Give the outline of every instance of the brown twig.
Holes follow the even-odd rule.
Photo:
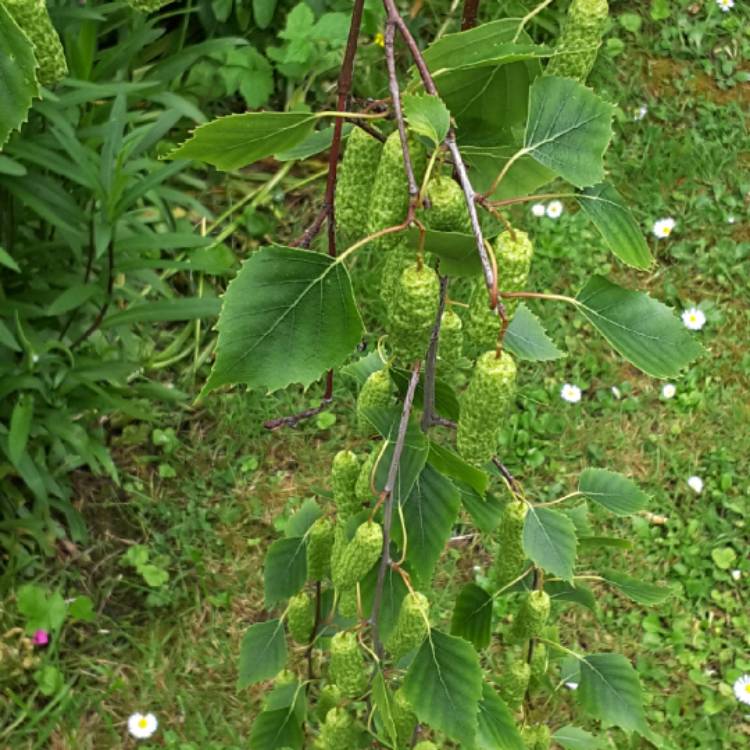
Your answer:
[[[473,28],[476,24],[479,4],[480,0],[465,0],[463,8],[461,31]]]
[[[328,392],[328,383],[326,389],[326,393],[318,406],[309,408],[294,414],[267,420],[263,424],[266,429],[275,430],[284,427],[294,427],[300,422],[321,413],[332,401],[332,396],[325,396]]]
[[[404,446],[415,394],[419,379],[421,364],[418,360],[414,365],[404,401],[395,445],[386,481],[383,490],[385,497],[383,516],[383,549],[379,567],[377,581],[373,601],[371,620],[373,639],[377,655],[382,658],[384,652],[379,630],[379,618],[386,572],[391,564],[390,553],[390,536],[393,514],[393,492]]]
[[[386,137],[376,128],[357,118],[350,120],[353,124],[363,130],[376,139],[382,143],[386,142]]]
[[[497,457],[493,457],[492,462],[509,484],[515,494],[521,493],[522,489],[517,481],[507,468]]]
[[[290,243],[289,247],[299,247],[307,249],[320,230],[328,215],[328,206],[324,204],[320,209],[314,220],[304,231],[302,235]]]
[[[442,318],[445,308],[448,286],[448,276],[440,276],[440,288],[439,303],[435,322],[432,331],[426,358],[424,380],[423,403],[423,414],[421,424],[422,430],[426,432],[434,422],[435,402],[435,385],[439,337]]]

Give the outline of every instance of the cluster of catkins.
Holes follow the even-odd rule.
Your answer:
[[[307,558],[308,580],[329,582],[335,596],[331,621],[338,628],[330,639],[330,653],[318,690],[316,714],[321,724],[314,743],[317,750],[343,750],[358,746],[364,732],[358,703],[369,691],[370,658],[360,639],[360,624],[370,618],[371,598],[362,583],[373,576],[383,553],[383,530],[374,511],[382,453],[377,445],[366,457],[344,449],[332,459],[331,482],[334,505],[331,513],[317,520],[308,531]],[[455,445],[463,460],[483,468],[496,453],[499,429],[514,398],[517,363],[498,344],[500,322],[497,311],[490,308],[484,279],[477,279],[464,304],[453,305],[450,297],[442,315],[438,354],[438,376],[455,387],[462,387]],[[426,355],[439,307],[439,266],[413,248],[404,232],[385,234],[372,243],[371,251],[382,255],[380,293],[388,314],[385,322],[387,361],[366,379],[356,403],[357,429],[362,436],[374,433],[370,414],[395,406],[396,390],[390,368],[409,369]],[[382,142],[356,126],[351,132],[339,173],[336,197],[338,232],[343,244],[352,244],[366,235],[403,222],[410,200],[399,133],[395,131]],[[556,629],[548,624],[551,597],[541,589],[519,593],[517,608],[503,640],[502,663],[497,663],[497,689],[511,710],[520,710],[529,688],[543,680],[549,666],[546,646],[537,639],[557,640]],[[607,14],[607,0],[573,0],[557,49],[545,72],[585,81],[596,55]],[[509,588],[523,576],[527,561],[522,542],[527,504],[516,497],[506,503],[494,538],[495,558],[489,575],[495,590]],[[472,232],[461,186],[439,168],[429,182],[416,216],[432,231],[468,233]],[[429,600],[422,592],[410,591],[402,600],[395,624],[383,644],[394,665],[421,645],[429,631]],[[501,292],[525,289],[534,250],[528,234],[509,226],[493,240]],[[316,637],[313,599],[304,591],[291,599],[286,613],[290,635],[302,645]],[[401,687],[392,694],[392,714],[400,748],[413,747],[418,721]],[[543,725],[522,727],[523,740],[528,750],[547,750],[552,742],[549,727]],[[422,182],[428,158],[422,141],[409,132],[408,146],[416,180]],[[414,745],[415,750],[438,750],[434,742],[423,740]],[[511,299],[505,306],[509,318],[516,306]]]

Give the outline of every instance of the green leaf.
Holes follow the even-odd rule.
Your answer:
[[[307,498],[303,503],[301,507],[289,518],[284,527],[284,533],[286,537],[303,537],[315,521],[322,516],[322,511],[316,501],[311,498]]]
[[[617,351],[635,366],[653,377],[662,378],[674,377],[688,364],[701,354],[703,350],[668,307],[643,293],[627,290],[600,276],[593,276],[577,296],[579,307],[582,313]]]
[[[555,179],[556,174],[527,155],[515,159],[501,182],[489,196],[492,200],[501,200],[534,193],[540,188]],[[499,173],[504,169],[507,163],[520,149],[516,144],[497,146],[463,146],[461,150],[469,168],[473,185],[478,192],[485,193],[490,189]]]
[[[264,29],[268,27],[273,19],[278,0],[252,0],[253,13],[254,21],[260,29]]]
[[[36,75],[37,64],[35,59],[31,42],[16,23],[3,3],[0,7],[0,49],[4,50],[0,58],[0,122],[0,148],[7,141],[12,131],[18,128],[25,122],[34,97],[40,95]]]
[[[426,463],[428,452],[428,442],[415,420],[410,420],[406,432],[403,449],[396,475],[393,491],[393,497],[401,506],[405,503]],[[367,417],[380,434],[387,440],[387,446],[378,462],[374,484],[377,490],[382,490],[385,486],[394,450],[401,418],[401,410],[397,408],[366,411]]]
[[[393,699],[391,694],[386,686],[382,673],[378,668],[372,686],[372,701],[375,708],[378,712],[380,719],[394,748],[398,746],[398,739],[396,726],[393,717]]]
[[[266,387],[270,392],[296,382],[308,386],[327,370],[340,364],[352,353],[361,337],[363,325],[354,300],[349,274],[342,263],[327,255],[278,246],[261,248],[247,260],[227,288],[218,324],[219,335],[216,359],[210,376],[202,391],[201,396],[223,384],[244,383],[251,387]]]
[[[582,473],[579,482],[579,492],[619,516],[625,516],[638,512],[647,506],[649,498],[634,482],[621,474],[598,468],[589,468]]]
[[[211,297],[197,298],[184,297],[175,299],[160,300],[132,305],[124,310],[112,314],[106,317],[101,326],[102,330],[122,325],[130,325],[134,323],[149,322],[183,321],[215,316],[219,314],[221,303],[217,298]]]
[[[661,586],[611,570],[604,570],[601,575],[605,582],[615,587],[625,596],[642,605],[649,606],[660,604],[673,594],[672,588]]]
[[[472,277],[482,273],[482,268],[477,249],[476,241],[473,235],[456,232],[446,232],[428,229],[424,232],[424,250],[440,258],[440,272],[446,275],[461,277]],[[407,239],[410,246],[416,250],[421,247],[420,231],[414,227],[407,231]]]
[[[604,750],[607,746],[601,739],[582,729],[570,725],[566,725],[558,730],[553,737],[554,741],[566,750]]]
[[[431,441],[429,445],[429,453],[428,460],[431,465],[440,472],[452,478],[461,481],[468,485],[481,495],[485,493],[489,485],[489,477],[487,473],[467,463],[455,452],[443,446]]]
[[[240,653],[238,685],[238,689],[243,689],[248,686],[273,678],[286,665],[287,655],[287,649],[284,628],[282,623],[278,618],[268,621],[254,624],[248,629],[243,638]]]
[[[435,384],[435,410],[441,415],[452,420],[458,420],[460,407],[454,389],[439,378]],[[391,368],[391,376],[402,397],[406,394],[411,373],[397,368]],[[415,408],[421,408],[423,404],[424,388],[424,373],[420,373],[420,380],[415,391],[414,404]]]
[[[334,130],[334,125],[314,131],[302,141],[293,147],[276,153],[275,158],[279,161],[289,161],[306,159],[329,148],[332,142]],[[347,134],[353,126],[348,124],[342,128],[344,134]]]
[[[0,174],[4,174],[12,176],[23,176],[27,174],[28,170],[24,164],[9,157],[4,155],[0,155]],[[17,268],[13,270],[18,270]]]
[[[476,734],[478,706],[482,692],[482,674],[477,654],[467,641],[433,629],[419,650],[408,670],[403,685],[407,697],[411,703],[419,720],[460,743],[470,746]]]
[[[549,361],[566,356],[554,344],[547,335],[538,318],[522,303],[517,308],[505,333],[504,345],[506,349],[520,359],[531,361]]]
[[[596,612],[596,600],[592,591],[587,587],[579,582],[576,583],[575,587],[563,581],[547,581],[544,585],[545,590],[553,600],[575,603],[585,607],[592,612]]]
[[[482,699],[479,704],[478,723],[478,729],[474,746],[475,750],[523,750],[526,746],[523,741],[518,730],[512,714],[506,705],[491,687],[485,683],[482,688]]]
[[[443,551],[457,517],[460,502],[458,492],[451,482],[432,467],[427,464],[420,473],[409,495],[402,503],[403,520],[407,539],[408,560],[412,571],[418,581],[429,583],[438,560]],[[403,530],[397,517],[393,526],[394,540],[403,547]]]
[[[71,618],[82,622],[94,622],[96,618],[96,614],[93,607],[93,603],[89,596],[82,595],[77,597],[70,603],[68,612]]]
[[[58,295],[52,303],[47,308],[46,314],[50,316],[55,316],[63,314],[72,310],[80,306],[101,292],[101,288],[93,284],[74,284]]]
[[[396,623],[402,601],[408,592],[402,576],[390,567],[386,571],[380,610],[379,626],[382,640],[387,640]],[[378,568],[376,564],[360,583],[360,589],[364,614],[371,614],[378,575]]]
[[[288,748],[292,750],[299,750],[303,747],[304,733],[293,706],[288,708],[269,711],[263,711],[258,715],[253,724],[250,735],[250,750],[282,750]]]
[[[523,151],[534,159],[577,187],[583,188],[601,182],[604,176],[603,157],[612,136],[611,122],[614,110],[613,106],[605,102],[586,87],[571,79],[552,76],[543,76],[535,80],[530,89],[529,111]]]
[[[502,518],[504,503],[494,494],[489,492],[484,496],[468,485],[456,480],[455,485],[459,491],[462,503],[476,525],[483,533],[490,534],[496,529]]]
[[[12,257],[4,248],[0,247],[0,264],[16,272],[20,273],[21,269],[16,262]]]
[[[456,599],[451,621],[451,634],[465,639],[472,643],[479,652],[489,645],[491,637],[491,625],[493,608],[492,603],[492,598],[484,589],[473,583],[469,583],[462,588]]]
[[[268,549],[265,560],[264,575],[265,606],[268,610],[277,603],[294,595],[301,589],[305,582],[307,570],[306,555],[306,545],[303,537],[277,539]]]
[[[45,588],[31,584],[26,584],[19,588],[16,595],[17,610],[25,620],[25,630],[26,634],[32,634],[37,630],[57,631],[62,625],[66,616],[66,606],[62,595],[57,591],[49,593]]]
[[[14,465],[18,465],[25,451],[31,428],[34,408],[34,398],[29,394],[21,394],[13,408],[11,416],[8,440],[9,457]]]
[[[596,654],[584,656],[580,664],[580,683],[576,695],[582,707],[606,725],[616,725],[627,731],[636,731],[642,734],[648,732],[643,707],[640,683],[636,672],[628,660],[620,654]]]
[[[317,117],[307,113],[283,112],[253,112],[224,116],[196,128],[189,139],[168,154],[167,159],[192,159],[206,162],[222,170],[232,170],[249,165],[259,160],[292,148],[303,141],[312,131]]]
[[[48,664],[43,666],[34,673],[34,679],[41,693],[46,697],[51,697],[65,686],[65,680],[63,675],[57,667]]]
[[[445,138],[450,127],[450,113],[441,99],[437,96],[424,94],[417,95],[403,94],[402,99],[403,110],[411,130],[429,139],[438,147]]]
[[[619,193],[607,181],[586,189],[577,195],[577,201],[594,224],[610,249],[620,260],[629,265],[642,270],[648,269],[653,264],[653,258],[642,232]]]
[[[567,581],[572,583],[577,541],[574,523],[566,515],[558,511],[547,508],[530,506],[524,523],[523,542],[524,549],[529,558],[547,571]]]

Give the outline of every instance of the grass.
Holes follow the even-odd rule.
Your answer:
[[[655,22],[645,13],[638,28],[625,15],[642,4],[616,5],[614,27],[596,73],[599,84],[620,107],[615,142],[607,164],[646,232],[655,219],[673,215],[678,226],[669,240],[650,240],[659,262],[652,273],[636,274],[616,265],[584,218],[569,204],[559,221],[518,214],[518,223],[530,229],[537,251],[531,284],[535,289],[566,293],[577,290],[592,272],[608,274],[623,284],[644,288],[677,309],[700,304],[709,321],[698,335],[707,354],[676,382],[677,394],[671,401],[660,398],[660,383],[623,364],[573,311],[551,302],[532,305],[557,343],[569,352],[567,360],[539,368],[522,368],[518,405],[504,434],[504,460],[536,500],[550,500],[573,489],[582,467],[599,465],[631,474],[653,497],[648,514],[614,522],[592,511],[592,520],[610,533],[633,541],[632,548],[607,555],[606,565],[675,587],[675,597],[653,611],[631,604],[595,584],[599,612],[569,607],[561,621],[566,643],[599,651],[618,649],[634,660],[642,677],[651,724],[677,748],[742,750],[750,741],[750,720],[730,691],[734,678],[750,670],[747,537],[748,408],[747,293],[750,274],[747,96],[740,87],[749,41],[738,25],[746,10],[723,15],[710,3],[696,13],[687,2],[678,2],[670,18]],[[160,415],[161,435],[138,423],[113,431],[112,448],[123,478],[121,488],[81,474],[76,483],[78,503],[90,526],[90,542],[76,546],[60,538],[56,558],[26,565],[23,576],[67,597],[89,596],[95,612],[92,622],[68,620],[38,666],[55,665],[61,678],[41,695],[28,670],[21,679],[0,677],[0,746],[9,750],[127,748],[125,721],[133,710],[155,711],[163,727],[150,746],[184,750],[235,750],[246,746],[259,691],[235,692],[238,645],[247,626],[262,618],[262,558],[286,516],[325,487],[330,457],[347,442],[351,398],[345,383],[338,382],[333,424],[312,421],[295,430],[265,433],[261,421],[304,403],[300,393],[271,398],[239,391],[212,396],[204,406]],[[450,591],[465,576],[482,576],[486,559],[476,547],[449,550],[439,574],[447,607]],[[138,544],[148,551],[149,575],[169,574],[168,583],[153,588],[129,560]],[[12,592],[0,612],[0,634],[23,623]],[[564,381],[585,389],[580,405],[564,404],[558,394]],[[555,699],[556,716],[563,720],[570,712],[567,692]],[[639,747],[638,742],[612,732],[612,747]],[[704,491],[696,495],[685,482],[691,474],[703,477]],[[649,114],[636,122],[632,114],[645,103]],[[602,561],[602,552],[591,554],[592,569]],[[16,644],[13,632],[2,642]]]

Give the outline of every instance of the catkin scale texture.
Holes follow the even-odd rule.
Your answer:
[[[359,127],[354,126],[348,138],[343,158],[338,168],[335,198],[337,231],[345,244],[351,244],[363,237],[367,226],[367,219],[370,209],[370,198],[383,146],[381,142]]]
[[[31,42],[38,65],[37,74],[40,83],[49,86],[64,78],[68,71],[67,64],[62,44],[59,36],[51,21],[45,0],[4,0],[5,6],[15,21]]]
[[[394,387],[388,369],[384,368],[370,374],[361,389],[356,404],[356,413],[358,429],[362,434],[372,432],[372,426],[367,416],[368,410],[386,409],[393,403]]]
[[[545,74],[571,78],[584,83],[593,67],[606,25],[609,10],[607,0],[574,0],[571,4],[553,56],[545,69]]]
[[[311,635],[314,624],[314,606],[310,597],[306,593],[301,593],[294,596],[290,599],[287,615],[287,621],[290,634],[295,641],[301,644],[308,643]]]
[[[410,592],[403,599],[395,625],[385,645],[387,650],[392,654],[393,658],[397,660],[421,644],[428,632],[428,625],[429,601],[425,595],[419,592]]]
[[[526,661],[518,659],[509,664],[505,671],[501,674],[501,680],[498,685],[499,693],[508,706],[512,709],[518,709],[522,702],[529,684],[531,673],[531,669],[529,665]]]
[[[396,730],[399,747],[406,748],[410,746],[412,735],[417,723],[417,718],[413,711],[413,707],[403,691],[400,687],[393,695],[392,712],[392,716]]]
[[[458,451],[465,460],[480,467],[491,459],[496,450],[498,431],[515,392],[516,370],[515,362],[507,352],[502,352],[498,358],[495,351],[487,351],[478,359],[469,385],[461,397],[457,436]]]
[[[513,622],[511,633],[511,640],[515,642],[525,641],[538,636],[549,618],[551,603],[549,595],[543,591],[532,591],[524,598]]]
[[[330,565],[334,533],[332,522],[326,518],[319,518],[311,526],[308,534],[306,555],[307,559],[307,572],[308,580],[319,581],[326,577],[330,572]]]
[[[339,689],[344,696],[351,698],[357,697],[363,693],[367,687],[368,677],[363,654],[353,633],[344,631],[335,634],[331,640],[331,645],[329,669],[329,676],[331,680]]]
[[[321,731],[315,742],[315,750],[351,750],[354,746],[356,735],[356,730],[353,719],[345,709],[334,707],[329,710],[321,727]]]
[[[439,231],[471,233],[471,226],[463,190],[454,180],[444,176],[437,176],[430,180],[427,190],[427,196],[431,205],[429,209],[421,212],[428,228]]]
[[[388,323],[388,344],[396,360],[408,366],[424,357],[428,347],[430,335],[435,322],[439,301],[439,282],[436,271],[424,265],[420,268],[416,266],[408,267],[402,274],[389,310]]]
[[[513,501],[507,503],[503,511],[496,533],[496,553],[490,573],[493,586],[499,589],[509,584],[523,572],[523,566],[526,556],[523,546],[523,531],[528,508],[526,504],[522,502]]]
[[[337,590],[344,591],[352,587],[366,575],[382,554],[383,534],[381,526],[373,521],[366,521],[358,527],[353,538],[346,545],[338,558],[332,561],[332,579]]]
[[[533,255],[533,245],[527,233],[520,230],[502,232],[496,239],[494,250],[498,266],[499,282],[501,291],[522,291],[526,287]],[[507,315],[511,317],[519,301],[512,298],[504,301]]]
[[[338,513],[343,517],[347,517],[357,512],[360,508],[355,496],[356,484],[360,471],[360,462],[356,454],[348,450],[342,450],[335,455],[332,463],[331,474],[331,486]]]

